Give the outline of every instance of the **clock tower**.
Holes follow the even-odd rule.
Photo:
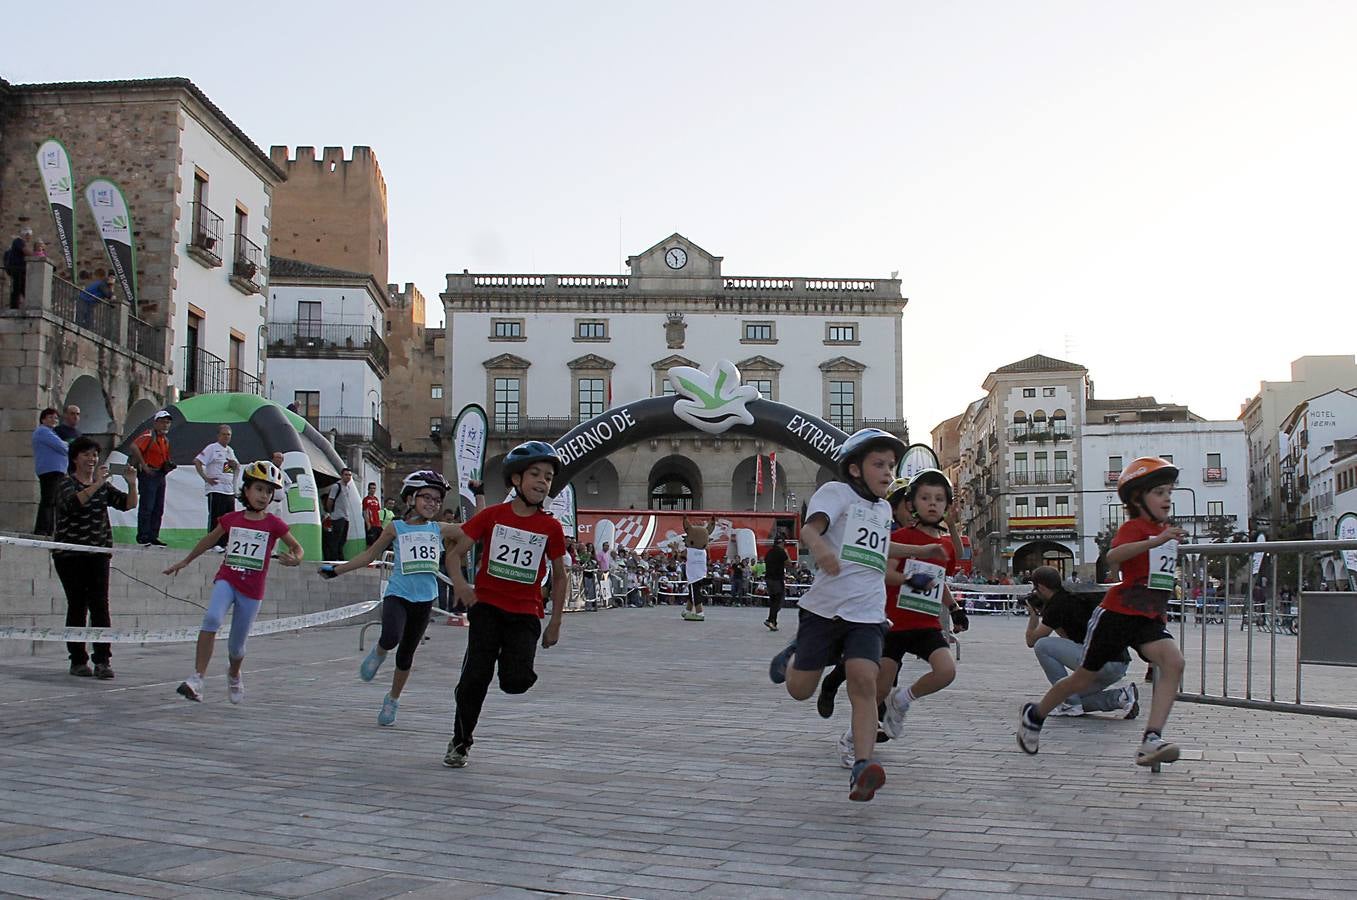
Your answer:
[[[675,233],[641,253],[627,259],[633,289],[670,292],[682,290],[702,291],[719,290],[721,282],[721,269],[722,257],[714,256],[680,234]]]

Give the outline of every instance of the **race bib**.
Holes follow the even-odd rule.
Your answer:
[[[263,571],[269,539],[269,532],[261,530],[238,527],[231,527],[228,537],[225,560],[226,565],[233,568],[255,571]]]
[[[430,531],[419,531],[415,532],[405,532],[399,535],[398,553],[401,573],[407,575],[438,572],[441,552],[441,534]]]
[[[1150,564],[1147,587],[1152,590],[1163,590],[1170,591],[1174,590],[1176,583],[1176,576],[1178,541],[1172,540],[1149,550]]]
[[[527,531],[497,523],[492,532],[487,568],[489,574],[507,580],[531,585],[537,581],[540,564],[546,548],[546,535]]]
[[[843,542],[840,554],[841,560],[869,567],[884,574],[889,543],[889,532],[886,514],[878,509],[876,504],[856,502],[847,511]]]
[[[935,616],[940,616],[943,604],[942,597],[945,584],[945,567],[917,559],[911,558],[905,560],[904,574],[905,582],[901,585],[897,602],[898,608]]]

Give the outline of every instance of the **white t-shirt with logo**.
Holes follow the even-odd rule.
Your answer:
[[[206,480],[205,493],[228,494],[236,494],[236,482],[240,469],[239,463],[232,447],[214,441],[202,450],[195,459],[202,464]],[[226,471],[227,460],[236,465],[234,471]]]
[[[845,482],[828,482],[814,493],[807,507],[806,521],[818,513],[825,515],[830,522],[822,538],[839,559],[839,575],[830,575],[822,569],[817,571],[814,582],[798,601],[801,608],[827,618],[839,617],[847,621],[866,623],[886,622],[884,573],[893,523],[890,506],[885,500],[866,501]]]

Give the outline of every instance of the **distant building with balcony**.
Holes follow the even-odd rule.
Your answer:
[[[267,397],[281,404],[291,406],[333,442],[363,485],[383,482],[383,471],[391,460],[392,446],[387,429],[383,383],[390,371],[389,350],[381,335],[388,297],[372,275],[341,270],[282,257],[271,258],[267,332],[268,372]]]
[[[30,457],[28,438],[40,408],[77,403],[84,414],[81,429],[112,446],[163,406],[183,395],[257,384],[264,358],[262,345],[264,265],[239,265],[239,260],[262,259],[268,236],[271,191],[284,177],[281,171],[194,83],[180,77],[122,81],[13,85],[0,82],[0,218],[8,236],[25,224],[48,246],[47,261],[33,261],[29,295],[21,309],[3,312],[7,391],[0,446],[16,464],[13,483],[5,478],[0,528],[30,528],[37,489],[22,472]],[[112,304],[92,303],[79,294],[96,270],[110,268],[83,190],[97,176],[116,181],[126,197],[135,244],[135,298],[118,291]],[[75,258],[67,266],[35,158],[40,143],[55,138],[65,146],[73,171]]]
[[[903,415],[902,313],[906,303],[898,279],[854,279],[723,275],[722,260],[677,233],[627,260],[627,275],[449,274],[443,298],[447,322],[443,420],[449,423],[468,402],[483,405],[491,421],[486,480],[491,499],[504,495],[499,466],[506,451],[525,439],[555,440],[579,423],[615,405],[673,392],[664,375],[672,365],[707,368],[723,358],[736,363],[743,380],[766,397],[808,411],[849,432],[870,424],[909,439]],[[594,465],[574,481],[581,508],[753,509],[756,503],[756,455],[763,456],[765,492],[770,489],[765,456],[777,452],[777,496],[757,496],[758,509],[796,509],[833,473],[799,454],[745,436],[714,436],[692,432],[638,443]],[[450,447],[445,441],[446,467],[452,471]]]
[[[1243,403],[1238,419],[1245,424],[1248,452],[1248,478],[1250,490],[1250,533],[1262,532],[1272,539],[1279,537],[1283,522],[1289,514],[1283,495],[1284,484],[1280,467],[1283,454],[1278,444],[1278,435],[1282,423],[1300,402],[1328,391],[1357,389],[1357,362],[1352,355],[1299,357],[1290,364],[1290,381],[1261,381],[1258,393]]]
[[[1340,481],[1338,472],[1348,467],[1340,462],[1357,433],[1357,391],[1331,390],[1298,403],[1281,423],[1279,445],[1280,502],[1275,520],[1287,536],[1302,539],[1335,539],[1337,520],[1345,511],[1346,503],[1335,504],[1340,487],[1347,489],[1346,480]]]
[[[1095,399],[1086,367],[1037,354],[993,371],[982,384],[987,393],[968,407],[957,424],[959,516],[971,541],[977,570],[987,574],[1019,574],[1045,564],[1091,576],[1099,553],[1095,538],[1101,530],[1120,525],[1121,508],[1114,489],[1123,462],[1142,455],[1168,455],[1184,470],[1179,483],[1190,490],[1175,498],[1176,514],[1185,522],[1195,513],[1203,534],[1211,512],[1223,522],[1243,523],[1248,494],[1241,478],[1229,483],[1228,472],[1244,463],[1242,429],[1234,422],[1206,422],[1183,406],[1159,403],[1152,397]],[[1201,508],[1188,511],[1189,498],[1194,498]]]

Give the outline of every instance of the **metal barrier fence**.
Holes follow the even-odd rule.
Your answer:
[[[1187,544],[1179,545],[1179,580],[1184,589],[1178,619],[1180,645],[1190,667],[1196,667],[1196,691],[1189,690],[1190,675],[1186,673],[1179,699],[1210,704],[1357,719],[1357,706],[1308,701],[1303,694],[1305,666],[1357,667],[1357,592],[1309,591],[1309,583],[1322,584],[1322,558],[1336,552],[1357,550],[1357,540],[1321,540],[1254,543]],[[1279,677],[1279,666],[1294,667],[1294,701],[1279,698]],[[1243,685],[1231,681],[1231,663],[1240,666],[1240,650],[1231,648],[1231,636],[1236,627],[1243,633]],[[1353,696],[1350,682],[1328,680],[1329,695],[1346,701]],[[1219,597],[1194,599],[1195,588],[1218,581],[1223,586]],[[1254,696],[1255,671],[1261,666],[1267,670],[1267,697]],[[1194,605],[1200,633],[1192,643],[1187,640],[1188,618]],[[1239,578],[1239,565],[1248,566],[1247,586],[1242,594],[1232,590]],[[1295,605],[1281,603],[1284,592],[1292,595]]]

